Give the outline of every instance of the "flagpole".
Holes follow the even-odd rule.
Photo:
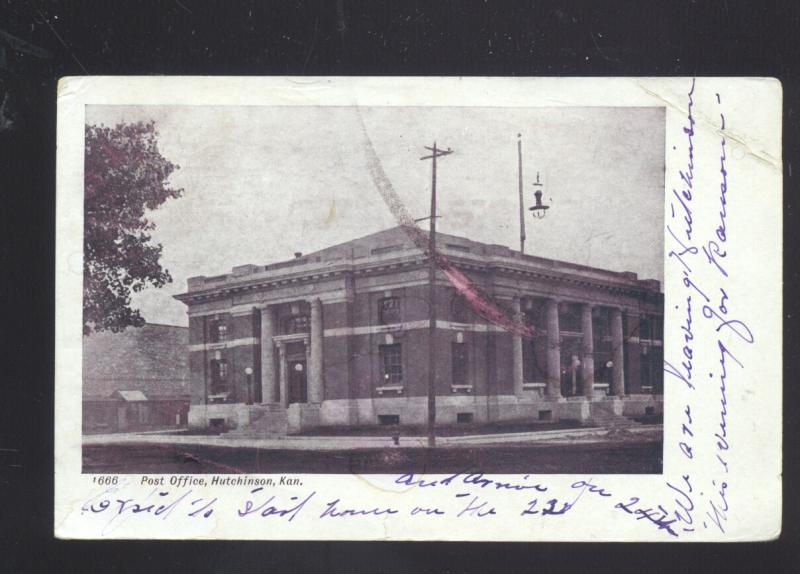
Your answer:
[[[520,234],[520,252],[525,253],[525,247],[526,235],[525,226],[524,209],[523,186],[522,159],[521,144],[521,134],[518,134],[518,182],[519,204]]]

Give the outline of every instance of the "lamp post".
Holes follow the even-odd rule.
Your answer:
[[[253,369],[249,366],[245,368],[246,381],[247,393],[247,404],[252,406],[253,402],[253,398],[252,379]]]

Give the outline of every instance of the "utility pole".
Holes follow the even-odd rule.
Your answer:
[[[525,253],[525,246],[526,237],[525,226],[524,209],[523,186],[522,160],[521,143],[521,134],[518,134],[518,171],[519,205],[520,231],[520,252]]]
[[[436,269],[435,255],[436,251],[436,190],[437,158],[451,154],[452,149],[442,150],[437,148],[436,141],[432,147],[424,146],[433,153],[419,159],[423,160],[432,159],[432,175],[430,221],[429,252],[429,330],[428,353],[428,413],[427,430],[429,447],[435,447],[435,420],[436,416],[435,403],[436,399],[435,388],[435,340],[437,313],[435,283]]]

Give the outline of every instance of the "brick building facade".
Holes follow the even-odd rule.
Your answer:
[[[246,427],[259,418],[283,417],[290,432],[322,425],[422,424],[427,416],[429,321],[427,256],[398,227],[276,264],[238,266],[225,276],[189,278],[187,292],[175,297],[187,305],[189,318],[190,426]],[[522,254],[505,247],[439,233],[438,247],[452,262],[499,305],[532,328],[532,337],[516,335],[477,316],[443,275],[437,277],[436,369],[437,423],[523,419],[588,419],[598,411],[630,416],[661,411],[663,375],[663,298],[658,281],[638,279],[634,273],[614,272]]]

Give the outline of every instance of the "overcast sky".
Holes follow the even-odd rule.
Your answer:
[[[291,258],[296,250],[305,253],[398,225],[370,179],[360,116],[385,172],[412,215],[423,218],[429,210],[430,162],[418,160],[435,139],[440,147],[451,147],[455,153],[439,161],[437,190],[440,231],[518,249],[519,227],[516,134],[522,133],[526,205],[532,205],[536,170],[541,171],[545,202],[552,206],[544,219],[535,221],[526,209],[526,253],[619,271],[634,271],[641,277],[663,281],[664,108],[464,108],[197,106],[87,106],[86,119],[91,124],[156,120],[161,154],[181,167],[171,178],[172,185],[184,188],[184,196],[166,203],[149,217],[157,225],[152,237],[164,246],[162,262],[175,281],[161,289],[149,288],[133,298],[148,322],[187,325],[186,307],[171,296],[185,291],[188,276],[221,274],[242,263],[265,264]]]

